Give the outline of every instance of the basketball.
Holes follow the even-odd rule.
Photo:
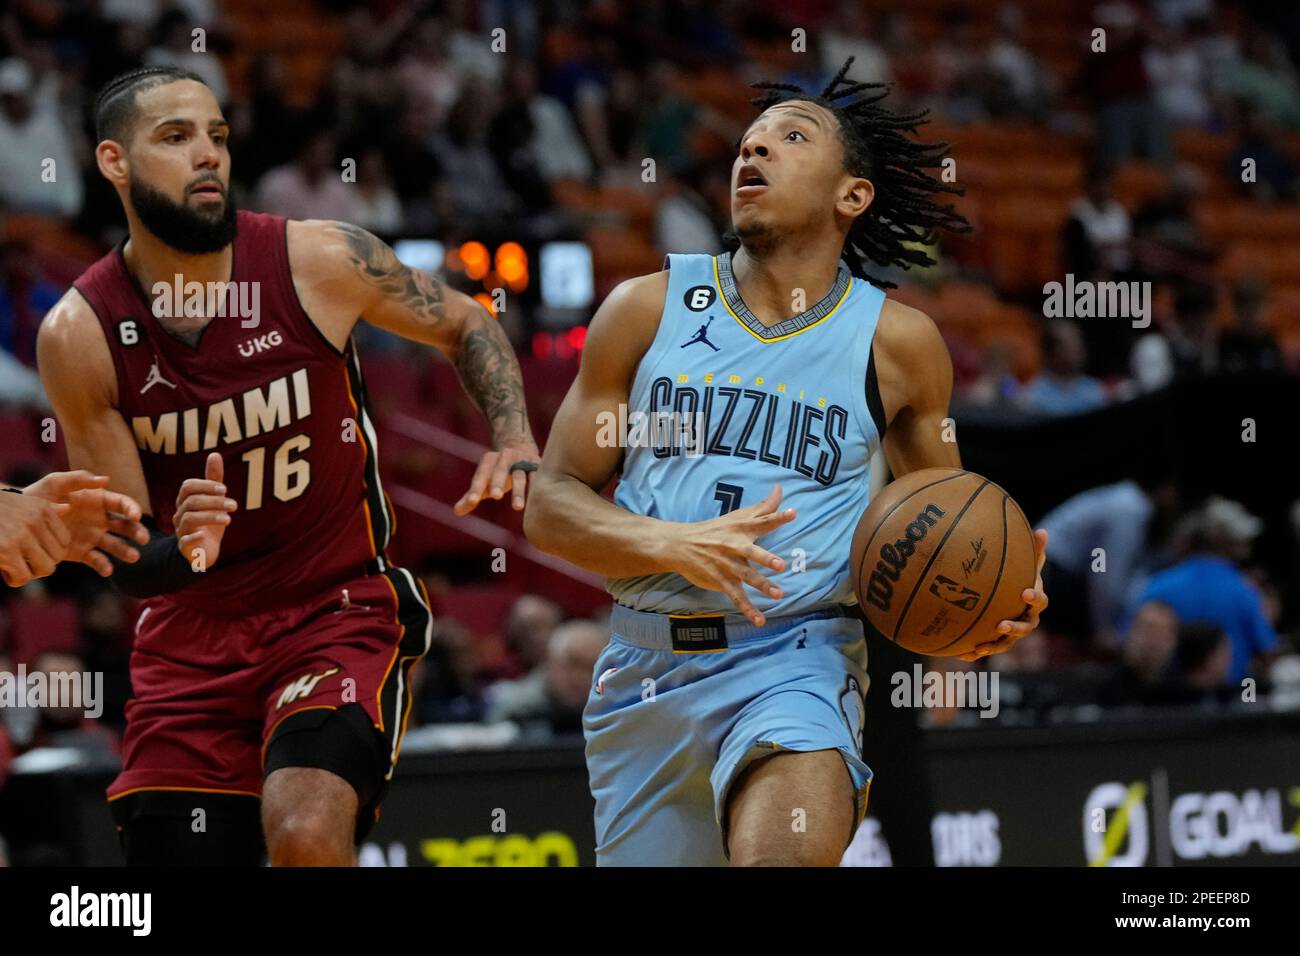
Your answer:
[[[888,485],[873,499],[857,525],[851,548],[851,569],[859,602],[869,622],[888,639],[918,654],[951,657],[969,653],[977,644],[995,640],[998,623],[1018,617],[1027,608],[1021,594],[1037,580],[1034,534],[1020,507],[1000,486],[976,474],[958,469],[933,468],[916,471]]]

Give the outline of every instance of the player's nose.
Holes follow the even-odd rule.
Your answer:
[[[766,158],[770,151],[761,134],[752,133],[747,135],[741,144],[740,155],[742,160],[747,161],[756,156]]]

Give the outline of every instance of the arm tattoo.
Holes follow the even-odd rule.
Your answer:
[[[351,224],[339,222],[335,225],[347,242],[351,261],[365,281],[375,286],[384,297],[401,305],[429,320],[430,327],[436,327],[446,319],[443,286],[439,280],[419,270],[411,270],[398,260],[390,247],[367,231]]]
[[[467,333],[455,363],[463,385],[487,418],[498,446],[531,440],[524,400],[522,378],[513,349],[499,326],[489,319]]]
[[[497,323],[483,309],[475,308],[470,317],[463,321],[454,361],[463,386],[487,418],[496,444],[500,446],[531,440],[524,399],[521,373],[512,347]],[[397,304],[424,319],[430,329],[457,319],[456,314],[449,314],[443,284],[437,279],[419,270],[412,270],[401,264],[389,247],[367,231],[346,223],[337,223],[336,227],[347,241],[350,259],[364,280],[375,286],[386,300]]]

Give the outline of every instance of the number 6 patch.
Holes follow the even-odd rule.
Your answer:
[[[684,295],[683,300],[688,309],[698,312],[706,311],[712,304],[716,297],[716,290],[710,286],[700,285],[688,289]]]

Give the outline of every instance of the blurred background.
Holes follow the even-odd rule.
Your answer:
[[[577,369],[591,313],[619,280],[660,269],[665,252],[721,252],[735,142],[752,117],[750,82],[782,79],[816,91],[849,55],[852,79],[892,82],[892,107],[933,111],[923,137],[949,143],[972,234],[939,242],[934,268],[890,273],[895,297],[935,318],[955,360],[954,420],[965,466],[1000,482],[1052,536],[1042,636],[972,669],[874,643],[865,750],[876,772],[872,811],[845,863],[1106,865],[1300,861],[1300,489],[1292,463],[1300,396],[1300,7],[1224,0],[1014,3],[949,0],[745,0],[414,2],[410,0],[9,0],[0,16],[0,478],[19,485],[66,464],[33,364],[37,325],[77,275],[125,234],[119,201],[94,168],[90,113],[96,89],[117,73],[145,64],[178,64],[206,78],[232,122],[233,196],[241,208],[358,223],[389,240],[407,264],[435,271],[494,310],[517,348],[539,444]],[[448,364],[430,351],[363,327],[358,336],[398,526],[392,555],[426,580],[439,618],[435,647],[421,666],[410,730],[384,819],[361,856],[372,864],[590,863],[593,840],[579,725],[595,659],[609,635],[602,581],[530,548],[515,514],[490,502],[468,519],[451,515],[489,435]],[[0,594],[0,672],[87,670],[105,675],[105,716],[0,707],[0,863],[118,862],[102,788],[114,768],[128,681],[132,603],[78,565],[51,578]],[[918,665],[943,671],[994,669],[999,713],[889,706],[893,676]],[[1119,318],[1045,318],[1045,285],[1073,280],[1150,282],[1149,326]],[[53,184],[29,174],[49,157],[57,164]],[[494,830],[490,813],[504,806],[516,823]]]

